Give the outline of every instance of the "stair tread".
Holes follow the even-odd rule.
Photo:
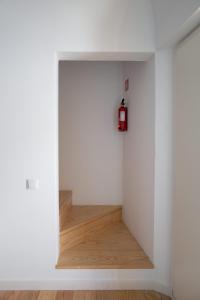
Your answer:
[[[65,232],[73,229],[92,220],[105,215],[121,209],[121,206],[107,206],[103,205],[87,206],[81,206],[73,205],[70,210],[65,221],[61,234],[62,234],[63,230]]]
[[[62,230],[65,225],[67,218],[68,213],[70,210],[72,206],[72,191],[59,191],[59,208],[60,226],[60,230]]]
[[[97,233],[92,233],[88,236],[86,241],[79,244],[61,253],[56,267],[59,269],[79,268],[90,269],[94,268],[99,269],[149,269],[153,268],[153,266],[147,255],[144,252],[135,239],[130,233],[125,225],[122,221],[115,224],[111,224],[107,229]]]
[[[59,191],[59,200],[60,208],[66,201],[69,202],[67,201],[71,202],[72,198],[72,191],[61,191],[63,190]]]

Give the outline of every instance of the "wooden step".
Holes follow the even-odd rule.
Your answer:
[[[72,191],[60,191],[59,194],[59,206],[60,224],[60,230],[62,230],[65,226],[66,221],[67,223],[67,218],[68,214],[71,209],[72,205]]]
[[[62,206],[67,204],[68,208],[70,209],[72,205],[72,191],[59,191],[59,204],[61,209],[62,207]]]
[[[122,214],[122,210],[120,206],[72,206],[66,217],[66,219],[60,233],[60,251],[62,252],[68,249],[85,241],[90,233],[99,231],[106,227],[110,224],[114,224],[115,223],[120,222]]]
[[[56,268],[61,269],[150,269],[154,267],[151,262],[147,256],[137,242],[130,233],[124,223],[122,221],[111,225],[97,232],[89,232],[86,237],[85,241],[71,248],[61,252]]]

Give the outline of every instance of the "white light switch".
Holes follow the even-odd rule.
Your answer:
[[[27,179],[26,182],[26,189],[29,190],[35,190],[39,189],[39,180],[37,179]]]

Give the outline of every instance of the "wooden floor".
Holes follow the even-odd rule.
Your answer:
[[[87,236],[87,240],[71,248],[66,250],[60,255],[57,266],[58,269],[63,268],[69,269],[73,268],[92,269],[150,269],[154,267],[144,252],[137,242],[132,236],[127,229],[123,222],[118,222],[120,223],[110,225],[107,229],[97,234],[93,233]]]
[[[7,292],[0,292],[0,300],[170,300],[170,298],[168,297],[152,291],[9,291]]]
[[[60,196],[60,253],[56,268],[59,269],[152,269],[153,266],[150,260],[143,250],[129,231],[122,219],[122,208],[119,206],[76,206],[72,205],[72,193],[68,191],[61,191]]]

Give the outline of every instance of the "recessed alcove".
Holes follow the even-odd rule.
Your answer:
[[[92,59],[83,60],[79,59],[71,60],[65,60],[62,55],[59,64],[59,188],[63,196],[66,191],[72,191],[60,204],[60,218],[64,218],[60,223],[65,223],[60,234],[60,262],[65,261],[63,268],[70,268],[70,262],[62,256],[64,252],[69,253],[79,249],[83,251],[89,250],[88,254],[91,258],[91,243],[98,245],[98,230],[103,245],[102,238],[117,221],[123,222],[139,247],[135,253],[142,253],[142,257],[147,258],[146,269],[152,268],[153,259],[154,217],[154,160],[155,86],[154,57],[149,55],[139,61],[132,61],[130,54],[128,62],[122,54],[120,59],[113,60],[107,53],[106,59],[101,61]],[[128,131],[123,133],[117,130],[117,113],[122,97],[126,98],[128,109]],[[69,232],[70,224],[80,226],[78,235],[74,230],[67,238],[71,247],[62,248],[66,241],[66,237],[62,230],[66,225]],[[113,263],[113,268],[146,268],[140,264],[126,263],[121,265]],[[81,257],[75,257],[80,262],[71,266],[71,267],[92,268],[91,260],[87,266],[84,257],[81,266]],[[103,212],[108,208],[122,210],[120,217],[115,214],[108,218],[108,214]],[[112,268],[111,264],[106,267],[104,260],[94,258],[94,268],[101,268],[101,260],[102,260],[102,268]],[[69,199],[70,194],[73,211],[70,216],[69,206],[63,201]],[[124,80],[129,78],[129,90],[124,92]],[[94,206],[98,213],[91,213]],[[95,217],[99,220],[96,225],[91,222],[96,222]],[[113,236],[111,230],[109,239]],[[90,240],[90,247],[86,244]],[[75,244],[72,243],[75,235]],[[124,231],[118,227],[119,232]],[[62,268],[62,263],[57,266]],[[84,220],[83,224],[78,220]],[[133,248],[129,248],[131,254]],[[114,246],[109,245],[107,249]],[[92,226],[87,225],[90,222]]]

